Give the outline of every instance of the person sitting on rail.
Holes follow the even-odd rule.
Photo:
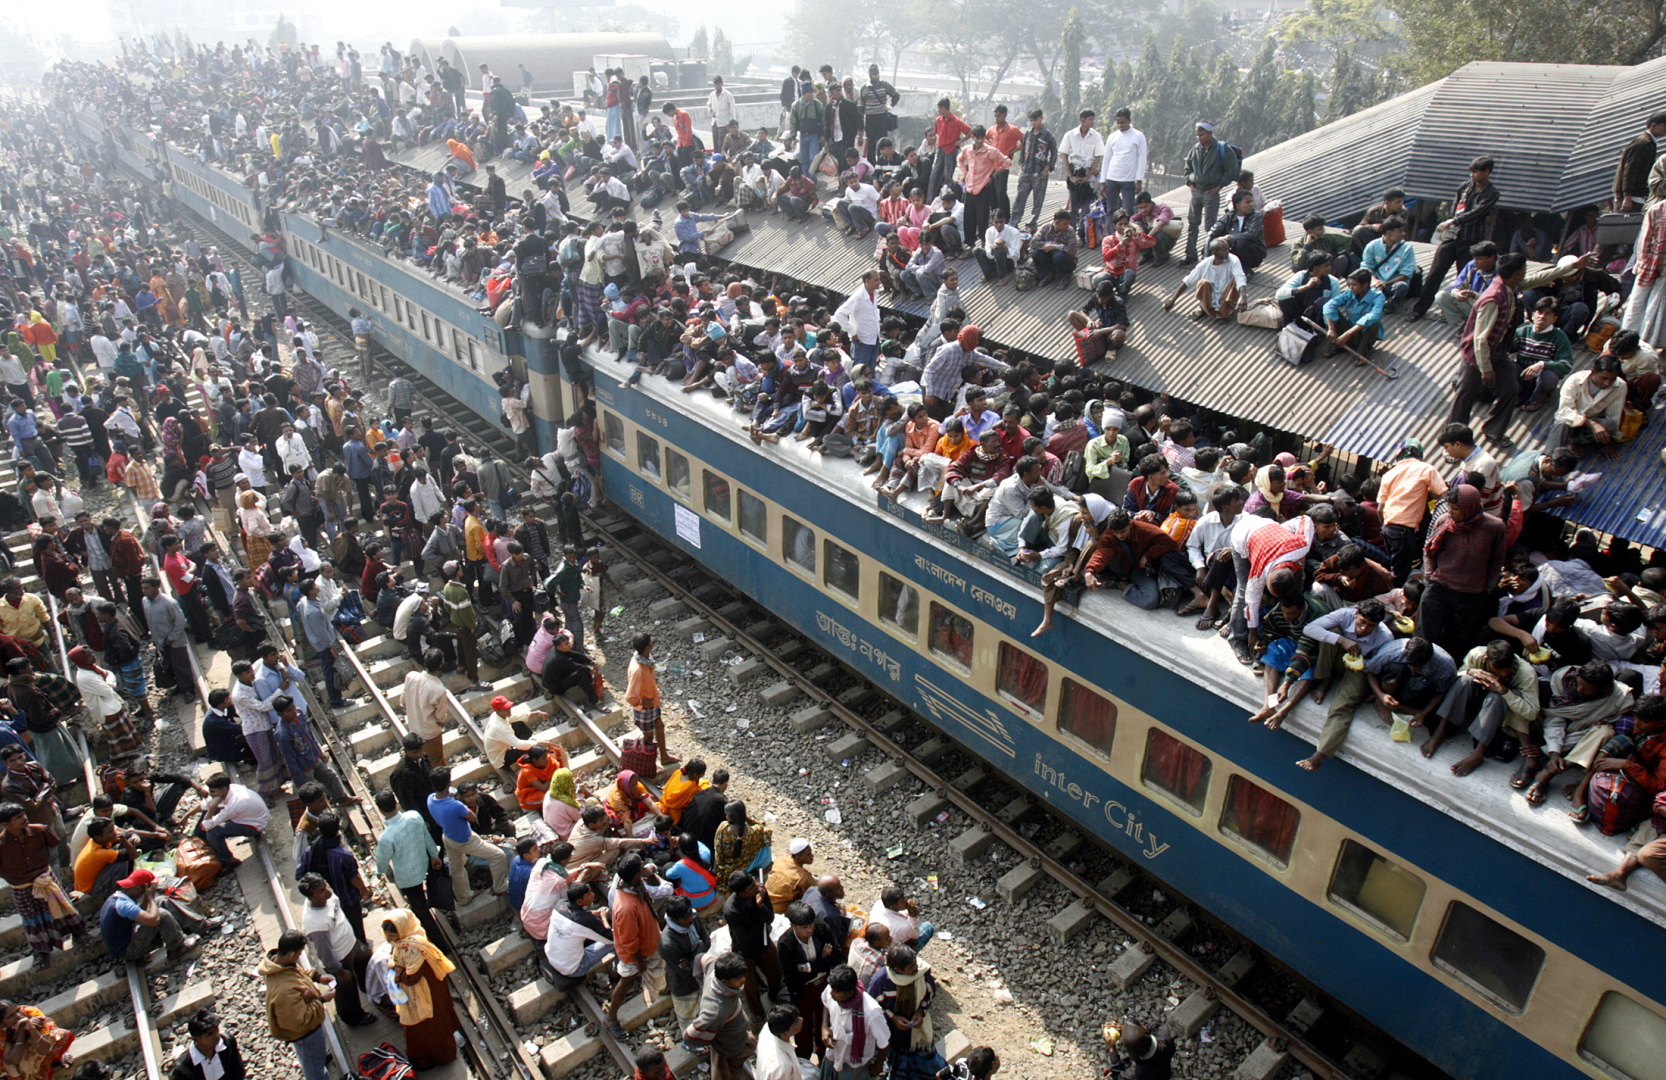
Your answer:
[[[102,905],[99,916],[100,933],[110,957],[119,963],[127,961],[145,965],[159,941],[166,946],[166,963],[172,965],[197,948],[203,935],[217,931],[224,920],[219,917],[204,917],[174,899],[161,895],[155,875],[148,869],[137,869],[115,883],[116,889]]]

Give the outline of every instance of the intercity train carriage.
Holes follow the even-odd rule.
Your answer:
[[[1574,828],[1557,808],[1529,808],[1493,764],[1460,781],[1362,714],[1337,762],[1312,776],[1294,767],[1316,738],[1323,710],[1304,705],[1277,735],[1243,721],[1259,704],[1259,688],[1216,639],[1163,612],[1141,612],[1112,595],[1090,594],[1038,639],[1039,588],[978,544],[922,518],[917,500],[884,501],[866,485],[854,463],[750,444],[726,403],[651,379],[621,390],[622,365],[592,354],[600,402],[604,486],[615,505],[848,663],[1001,773],[1445,1072],[1460,1077],[1666,1077],[1666,887],[1640,873],[1626,894],[1587,885],[1582,875],[1617,862],[1618,841]],[[294,280],[338,313],[370,304],[389,347],[468,406],[496,418],[490,374],[505,363],[524,364],[544,422],[559,414],[561,388],[543,342],[496,330],[457,293],[348,236],[321,238],[313,220],[285,215]],[[180,203],[240,236],[259,227],[263,213],[228,175],[173,153],[166,162]],[[141,132],[123,129],[119,154],[127,167],[146,170],[158,151]],[[81,116],[83,134],[99,142],[103,124]]]

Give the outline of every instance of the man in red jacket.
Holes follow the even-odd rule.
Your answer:
[[[606,1028],[617,1038],[624,1041],[626,1034],[617,1019],[618,1011],[627,997],[644,975],[656,993],[663,992],[665,981],[665,960],[659,955],[660,927],[652,909],[648,886],[660,882],[653,868],[646,868],[640,855],[633,852],[621,857],[615,867],[619,883],[612,901],[612,924],[618,978],[605,1014]]]

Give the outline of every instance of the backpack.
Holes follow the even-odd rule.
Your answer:
[[[1233,144],[1217,141],[1217,152],[1223,161],[1230,160],[1232,176],[1234,181],[1242,170],[1242,163],[1245,153],[1241,147]]]
[[[1079,494],[1088,490],[1088,480],[1085,470],[1085,459],[1081,451],[1071,450],[1065,457],[1062,463],[1062,484],[1071,491]]]
[[[1291,323],[1280,329],[1275,344],[1275,348],[1279,356],[1295,367],[1311,360],[1317,348],[1316,342],[1321,340],[1317,334],[1302,327],[1295,323]]]
[[[1036,287],[1037,276],[1033,260],[1026,255],[1016,266],[1014,272],[1014,286],[1017,292],[1028,291]]]
[[[409,1061],[389,1043],[385,1042],[360,1055],[357,1060],[357,1076],[363,1080],[415,1080],[415,1073]]]
[[[500,504],[505,511],[516,506],[520,500],[520,494],[514,487],[508,487],[501,490],[499,500]]]

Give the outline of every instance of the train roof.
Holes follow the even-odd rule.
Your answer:
[[[1272,331],[1233,323],[1200,323],[1187,314],[1187,304],[1165,313],[1158,300],[1171,294],[1186,270],[1173,259],[1167,265],[1142,267],[1129,309],[1132,325],[1125,348],[1095,369],[1133,385],[1374,460],[1392,460],[1405,437],[1416,436],[1430,447],[1446,420],[1459,363],[1456,328],[1427,320],[1413,323],[1392,315],[1375,357],[1399,373],[1390,380],[1341,356],[1294,368],[1276,354]],[[1657,466],[1666,443],[1666,424],[1656,421],[1612,463],[1590,454],[1582,468],[1602,475],[1576,505],[1551,511],[1573,522],[1652,547],[1666,547],[1666,473]],[[852,241],[814,215],[802,224],[755,211],[744,216],[752,227],[720,251],[723,259],[761,274],[780,273],[835,291],[852,289],[874,262],[875,239]],[[1075,357],[1063,316],[1088,298],[1084,290],[1042,288],[1023,293],[981,284],[977,263],[968,256],[959,261],[962,300],[970,320],[981,328],[986,348],[1007,347],[1053,360]],[[1289,242],[1272,249],[1249,283],[1250,298],[1269,297],[1291,272]],[[1516,414],[1510,434],[1524,449],[1545,445],[1553,419],[1553,410]],[[394,159],[429,176],[450,157],[442,144],[408,149]],[[531,186],[530,166],[509,159],[493,162],[511,194]],[[924,318],[927,304],[882,295],[883,307]],[[1307,207],[1285,200],[1286,232],[1296,236]],[[1048,184],[1044,215],[1067,202],[1063,183]],[[1257,187],[1277,199],[1282,192],[1257,166]],[[1433,259],[1433,246],[1413,243],[1419,265],[1426,270]],[[1083,249],[1079,267],[1092,268],[1102,263],[1097,250]],[[1353,117],[1283,145],[1288,147],[1349,124]],[[1171,195],[1164,198],[1183,216],[1186,202]],[[1592,355],[1579,351],[1575,367],[1588,366]],[[1666,60],[1644,66],[1666,76]]]
[[[1536,861],[1583,885],[1586,874],[1608,870],[1619,863],[1627,839],[1573,824],[1557,782],[1545,803],[1535,808],[1507,784],[1510,766],[1489,759],[1467,778],[1451,774],[1452,752],[1428,760],[1411,744],[1392,742],[1387,727],[1361,716],[1336,758],[1413,797],[1499,843],[1529,852]],[[1061,611],[1060,617],[1082,623],[1160,666],[1180,672],[1251,715],[1263,704],[1259,680],[1236,662],[1224,638],[1194,630],[1191,622],[1166,611],[1146,612],[1106,593],[1085,593],[1078,609]],[[646,379],[635,388],[665,407],[690,417],[733,443],[737,455],[762,454],[805,481],[936,546],[949,557],[963,559],[923,530],[885,512],[857,462],[815,454],[791,439],[763,449],[756,448],[737,424],[729,403],[705,393],[683,394],[663,379]],[[1647,874],[1633,874],[1627,892],[1586,885],[1627,910],[1666,927],[1666,884]],[[1283,728],[1306,743],[1317,744],[1326,709],[1306,701],[1297,706]],[[630,373],[631,368],[593,346],[586,354],[603,386]],[[1317,779],[1297,769],[1293,750],[1288,775],[1267,778],[1295,795]],[[1040,589],[1013,574],[1007,583],[1040,602]],[[926,498],[912,490],[901,495],[904,506],[923,514]]]

